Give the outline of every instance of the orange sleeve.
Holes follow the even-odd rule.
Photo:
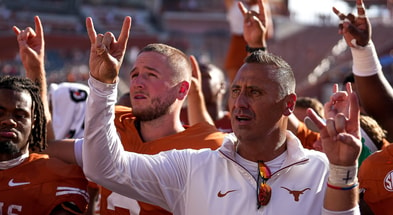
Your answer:
[[[314,149],[313,145],[315,141],[319,139],[320,135],[318,132],[314,132],[306,127],[306,126],[303,122],[299,122],[299,127],[298,125],[296,136],[298,137],[302,144],[304,148],[310,149]]]

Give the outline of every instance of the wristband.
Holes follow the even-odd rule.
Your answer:
[[[354,183],[353,185],[346,187],[339,187],[332,185],[328,183],[327,182],[327,187],[338,190],[350,190],[358,186],[358,183]]]
[[[266,47],[252,48],[247,45],[246,46],[246,51],[249,53],[255,52],[256,51],[260,51],[258,50],[262,51],[266,51]]]
[[[357,165],[351,166],[340,166],[332,164],[329,164],[329,171],[328,184],[329,184],[336,187],[341,187],[345,188],[346,187],[350,187],[357,183],[357,175],[358,167]]]
[[[353,58],[353,74],[357,76],[362,77],[371,76],[376,74],[380,71],[382,71],[382,67],[379,61],[378,56],[376,52],[374,44],[370,40],[369,44],[364,47],[357,48],[355,47],[351,47],[351,50]]]

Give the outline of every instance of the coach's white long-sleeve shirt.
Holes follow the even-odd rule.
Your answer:
[[[284,161],[280,170],[276,171],[267,182],[272,187],[272,196],[268,204],[257,209],[257,183],[254,176],[246,169],[236,162],[237,156],[235,145],[236,137],[232,134],[228,135],[223,144],[218,150],[212,151],[207,149],[197,150],[173,150],[160,153],[156,155],[144,155],[124,151],[114,125],[114,109],[117,93],[117,84],[104,84],[90,77],[89,81],[90,93],[86,115],[85,136],[83,147],[83,168],[86,176],[101,185],[125,196],[158,205],[178,215],[225,214],[241,215],[264,214],[278,215],[297,214],[307,215],[326,214],[360,214],[358,208],[343,212],[330,212],[322,209],[328,173],[328,161],[325,155],[319,152],[305,149],[301,146],[300,142],[291,132],[287,132],[287,149]]]

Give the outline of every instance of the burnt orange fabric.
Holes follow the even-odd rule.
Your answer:
[[[48,215],[57,206],[65,202],[73,202],[81,211],[85,211],[88,203],[87,186],[87,181],[80,166],[65,163],[55,158],[50,158],[44,154],[38,154],[32,153],[23,163],[15,167],[5,170],[0,170],[0,201],[1,211],[5,213],[9,212],[13,214],[33,214]]]
[[[365,191],[363,196],[365,201],[375,214],[382,215],[389,215],[393,213],[391,207],[393,204],[393,145],[390,145],[382,150],[374,153],[365,159],[360,167],[358,175],[360,189]]]
[[[227,72],[229,80],[232,81],[234,78],[239,68],[243,65],[245,57],[247,56],[246,47],[247,43],[245,41],[243,37],[243,35],[231,35],[230,42],[226,58],[224,67]]]
[[[306,125],[302,122],[299,122],[299,125],[297,129],[297,133],[295,134],[301,142],[304,148],[310,149],[314,149],[313,145],[315,141],[319,139],[320,135],[318,132],[313,132],[312,130],[308,129]]]

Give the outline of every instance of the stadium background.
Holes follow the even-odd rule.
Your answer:
[[[229,41],[229,33],[228,24],[226,20],[223,0],[37,0],[0,0],[0,74],[20,75],[24,72],[19,59],[17,43],[12,29],[13,25],[23,28],[34,25],[33,19],[34,15],[39,15],[44,26],[46,46],[46,66],[49,82],[58,82],[67,81],[86,82],[88,71],[88,63],[89,43],[85,27],[85,17],[93,17],[97,32],[103,33],[110,30],[117,36],[121,27],[124,16],[131,16],[133,21],[128,51],[121,72],[120,92],[126,92],[128,88],[128,72],[139,49],[149,43],[160,42],[175,46],[187,53],[197,56],[199,60],[210,62],[222,68]],[[330,8],[326,8],[327,13],[310,15],[311,22],[303,23],[296,19],[299,13],[291,10],[290,3],[305,7],[303,0],[270,0],[275,30],[274,38],[268,41],[269,51],[278,54],[288,61],[293,68],[297,81],[297,95],[302,96],[312,96],[324,101],[328,98],[332,83],[341,83],[351,71],[351,57],[350,52],[337,33],[337,27],[338,21]],[[392,82],[393,43],[392,0],[364,0],[373,26],[373,39],[387,78]],[[347,4],[349,8],[354,8],[355,0],[342,1]]]

